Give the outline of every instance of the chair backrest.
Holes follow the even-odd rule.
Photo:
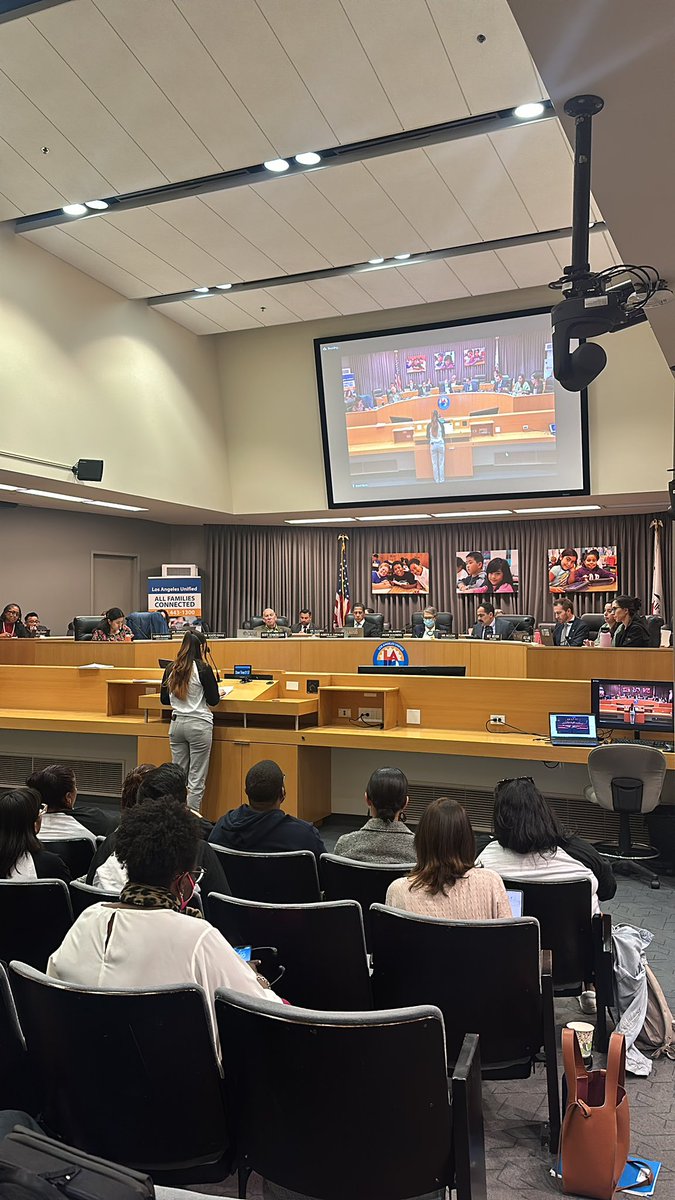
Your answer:
[[[513,613],[509,612],[504,614],[506,618],[511,622],[515,631],[526,632],[532,637],[534,633],[535,623],[535,618],[533,615]]]
[[[655,615],[647,615],[645,619],[649,635],[649,646],[652,648],[659,648],[661,643],[661,629],[664,624],[663,618]]]
[[[372,636],[381,636],[384,631],[384,614],[375,612],[366,612],[366,624],[372,632]],[[345,619],[345,624],[353,628],[354,622],[354,617],[352,612]],[[364,627],[364,633],[366,632]]]
[[[614,809],[612,781],[620,778],[638,780],[642,785],[642,795],[641,812],[650,812],[658,805],[666,776],[666,760],[663,753],[657,748],[635,744],[602,745],[592,749],[588,757],[588,772],[599,805],[610,810]]]
[[[552,960],[554,989],[560,993],[578,994],[584,982],[593,980],[594,974],[593,938],[591,920],[591,885],[589,880],[527,882],[504,879],[505,887],[523,891],[523,914],[539,921],[541,946],[552,952]]]
[[[331,854],[322,854],[320,860],[320,878],[322,890],[325,900],[332,901],[347,899],[357,901],[362,909],[367,946],[370,947],[370,911],[371,905],[385,902],[387,889],[394,880],[410,874],[412,864],[368,864]]]
[[[62,880],[0,880],[0,959],[6,963],[19,959],[41,970],[46,968],[48,958],[61,944],[73,921],[73,914],[67,886]]]
[[[248,628],[252,629],[257,628],[264,627],[265,623],[263,619],[262,615],[253,615],[243,622],[242,628]],[[284,626],[291,627],[287,616],[277,614],[277,625]]]
[[[218,1061],[204,994],[197,985],[116,992],[80,987],[54,980],[19,962],[10,967],[11,983],[29,1055],[40,1086],[41,1106],[47,1124],[60,1139],[90,1153],[151,1172],[197,1162],[220,1161],[229,1144]]]
[[[449,612],[437,612],[436,617],[436,627],[444,633],[451,634],[453,625],[453,614]],[[416,612],[412,614],[412,630],[414,631],[423,625],[423,612]]]
[[[80,837],[78,838],[48,839],[39,839],[44,848],[59,856],[70,870],[72,877],[76,878],[87,873],[92,859],[96,850],[95,842],[91,838]]]
[[[73,912],[75,920],[86,908],[98,903],[119,900],[119,894],[114,892],[108,892],[87,883],[82,880],[77,879],[72,881],[68,884]]]
[[[286,969],[278,987],[279,993],[292,1004],[319,1010],[367,1010],[372,1008],[372,997],[360,905],[352,901],[298,905],[270,905],[209,893],[209,919],[233,946],[272,946],[278,950],[278,963]]]
[[[526,1070],[542,1044],[543,1035],[539,953],[539,928],[536,920],[445,921],[375,905],[371,911],[374,1003],[381,1008],[427,1003],[438,1005],[445,1019],[448,1064],[456,1062],[465,1033],[480,1034],[482,1069]]]
[[[599,613],[587,612],[579,615],[592,633],[596,635],[600,630],[601,626],[605,623],[604,613]]]
[[[221,1041],[229,1047],[225,1084],[240,1162],[290,1191],[327,1200],[391,1200],[424,1195],[451,1183],[453,1174],[452,1117],[448,1101],[441,1014],[432,1007],[373,1013],[326,1013],[290,1007],[283,1008],[220,988],[216,994],[216,1009]],[[340,1150],[326,1163],[325,1130],[339,1130]],[[261,1119],[261,1097],[274,1095],[274,1120]],[[392,1129],[392,1103],[396,1122]]]
[[[99,614],[98,616],[75,616],[73,621],[74,635],[75,641],[82,641],[91,640],[92,633],[96,626],[100,624],[102,618]]]
[[[212,843],[213,847],[223,858],[223,866],[232,894],[240,898],[274,904],[282,903],[295,904],[309,903],[320,900],[320,893],[315,855],[309,850],[272,853],[254,853],[234,850]]]
[[[5,966],[0,962],[0,1111],[10,1109],[34,1111],[26,1049]]]
[[[150,640],[154,636],[168,636],[169,628],[165,618],[162,613],[156,612],[140,611],[127,614],[126,622],[134,636],[134,640]]]

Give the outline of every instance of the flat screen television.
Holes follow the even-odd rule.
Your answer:
[[[551,319],[549,308],[446,323],[314,340],[328,500],[330,508],[485,499],[504,499],[589,494],[587,394],[566,392],[553,380]]]
[[[593,679],[592,684],[592,710],[595,715],[598,729],[618,729],[637,738],[641,734],[661,733],[672,735],[674,730],[673,707],[673,686],[672,682],[648,681],[613,680]]]

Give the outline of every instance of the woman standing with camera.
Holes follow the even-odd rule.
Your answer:
[[[208,644],[205,635],[195,629],[185,633],[176,661],[165,668],[160,695],[162,704],[171,705],[172,712],[169,738],[173,762],[183,769],[187,777],[188,794],[187,799],[189,807],[200,813],[208,772],[213,730],[213,715],[209,706],[215,707],[220,699],[217,681],[211,667],[207,662]]]

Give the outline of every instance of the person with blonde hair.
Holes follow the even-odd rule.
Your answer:
[[[160,692],[161,703],[172,707],[171,724],[169,738],[173,762],[182,768],[187,778],[189,807],[199,813],[205,789],[208,772],[213,732],[213,715],[210,709],[219,703],[220,696],[214,672],[206,660],[208,651],[207,639],[201,631],[191,629],[186,632],[175,661],[165,669]]]

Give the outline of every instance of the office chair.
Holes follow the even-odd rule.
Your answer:
[[[659,851],[649,844],[633,843],[630,825],[630,814],[649,813],[658,806],[666,774],[666,762],[664,754],[657,748],[636,744],[601,745],[592,749],[587,760],[591,784],[584,791],[587,801],[619,814],[619,834],[617,843],[596,843],[595,847],[603,857],[609,859],[615,873],[631,874],[650,881],[651,887],[657,889],[661,886],[658,876],[642,864],[659,857]]]

